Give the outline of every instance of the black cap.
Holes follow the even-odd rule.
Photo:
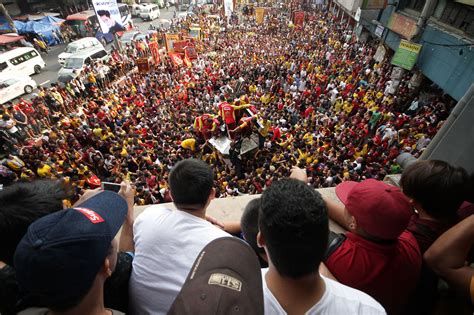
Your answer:
[[[263,314],[264,310],[261,270],[256,254],[247,244],[238,238],[224,237],[212,241],[201,251],[193,265],[187,278],[180,292],[169,310],[168,314],[192,314],[196,315],[203,314]]]
[[[108,253],[112,241],[124,222],[128,209],[126,201],[116,193],[108,191],[104,191],[87,200],[77,207],[64,210],[42,217],[30,225],[27,232],[17,247],[14,259],[14,264],[17,279],[21,288],[28,293],[38,297],[48,306],[63,305],[82,297],[88,292]]]

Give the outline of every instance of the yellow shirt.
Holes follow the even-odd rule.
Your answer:
[[[186,139],[181,142],[181,146],[185,149],[190,149],[191,151],[195,151],[196,140],[193,138],[190,138]]]
[[[51,175],[51,168],[50,166],[45,164],[43,167],[38,167],[37,172],[38,176],[43,177],[50,177]]]

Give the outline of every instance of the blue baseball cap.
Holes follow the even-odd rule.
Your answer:
[[[50,214],[39,219],[30,225],[26,233],[17,247],[14,258],[14,264],[17,279],[21,289],[27,293],[37,297],[49,307],[67,307],[79,302],[91,288],[94,280],[108,254],[112,241],[124,222],[128,210],[126,201],[116,193],[109,191],[103,191],[82,203],[78,206]]]

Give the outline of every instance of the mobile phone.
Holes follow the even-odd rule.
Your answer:
[[[121,185],[117,183],[107,182],[102,182],[101,185],[102,189],[105,190],[112,191],[118,193],[121,187]]]

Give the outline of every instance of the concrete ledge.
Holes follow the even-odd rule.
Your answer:
[[[239,221],[245,207],[250,200],[260,197],[260,195],[245,195],[245,196],[222,198],[217,198],[212,201],[207,211],[207,214],[222,222],[231,221]],[[340,202],[335,193],[335,188],[322,188],[317,190],[323,195],[338,202]],[[345,230],[341,226],[331,220],[330,221],[330,229],[337,233],[341,233]],[[135,216],[138,216],[147,206],[137,206],[135,209]],[[176,209],[173,203],[159,204],[166,208]]]

